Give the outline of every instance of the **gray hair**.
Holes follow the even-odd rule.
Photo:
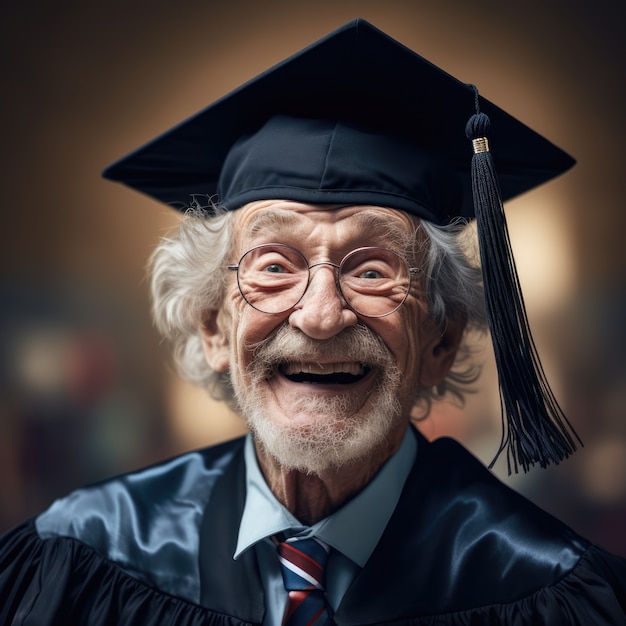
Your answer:
[[[426,236],[421,247],[426,296],[429,314],[437,326],[444,329],[448,319],[461,319],[466,322],[465,337],[458,350],[454,364],[443,383],[432,389],[417,390],[416,405],[422,409],[421,416],[426,417],[433,401],[448,395],[462,404],[465,396],[479,377],[481,368],[474,358],[474,353],[467,339],[470,333],[485,333],[488,327],[485,307],[482,271],[480,267],[475,229],[463,219],[458,220],[446,226],[439,226],[427,221],[420,221],[420,227]]]
[[[212,397],[232,403],[233,396],[228,373],[215,372],[207,364],[202,347],[201,328],[206,311],[220,309],[224,296],[227,258],[232,244],[232,213],[213,205],[205,209],[198,205],[186,211],[176,230],[161,241],[150,259],[151,290],[154,320],[157,328],[172,347],[174,362],[180,377],[206,388]],[[417,221],[417,231],[412,241],[422,265],[429,313],[438,327],[445,328],[447,319],[463,319],[467,324],[467,330],[483,332],[486,327],[481,270],[468,251],[468,225],[461,221],[445,227]],[[476,380],[480,372],[479,367],[471,363],[471,351],[464,341],[454,365],[445,381],[435,389],[416,390],[416,404],[423,408],[424,415],[428,414],[432,401],[449,394],[462,402],[469,385]],[[418,236],[419,228],[426,236]]]

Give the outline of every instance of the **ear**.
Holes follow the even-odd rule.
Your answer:
[[[222,327],[219,310],[210,310],[205,313],[202,325],[200,330],[205,358],[208,364],[214,371],[223,372],[227,370],[230,363],[228,338]]]
[[[425,387],[432,387],[441,384],[448,374],[454,362],[465,331],[466,320],[457,318],[448,318],[442,333],[440,328],[433,326],[431,331],[422,351],[422,362],[420,383]]]

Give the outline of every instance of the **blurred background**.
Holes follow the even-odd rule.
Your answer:
[[[461,80],[478,85],[480,92],[575,156],[579,165],[561,178],[508,204],[507,215],[535,338],[552,386],[586,447],[558,467],[507,477],[506,463],[498,462],[496,472],[507,482],[599,544],[626,556],[626,280],[623,148],[626,132],[625,43],[626,3],[616,0],[568,1],[421,0],[266,0],[262,3],[242,0],[0,0],[0,100],[3,154],[0,191],[0,532],[38,511],[72,488],[244,432],[238,419],[172,374],[167,353],[150,323],[145,264],[158,239],[177,223],[174,211],[99,177],[104,167],[262,71],[354,17],[363,17]],[[441,404],[420,427],[428,437],[454,436],[487,463],[499,445],[500,417],[494,368],[488,342],[478,340],[485,372],[464,409]]]

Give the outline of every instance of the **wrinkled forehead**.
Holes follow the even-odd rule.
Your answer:
[[[419,228],[419,219],[401,210],[377,206],[309,204],[283,200],[265,200],[250,203],[235,211],[233,217],[237,242],[244,245],[264,241],[279,241],[286,236],[293,238],[299,234],[306,235],[321,226],[333,231],[347,233],[356,240],[362,240],[364,246],[370,241],[379,245],[382,239],[391,245],[405,246],[414,239]]]

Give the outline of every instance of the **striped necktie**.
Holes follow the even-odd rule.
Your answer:
[[[325,579],[325,566],[329,551],[329,547],[315,537],[306,539],[292,539],[278,544],[277,549],[285,587],[288,592],[288,599],[283,619],[283,626],[306,626],[332,624],[330,617],[324,589]]]

